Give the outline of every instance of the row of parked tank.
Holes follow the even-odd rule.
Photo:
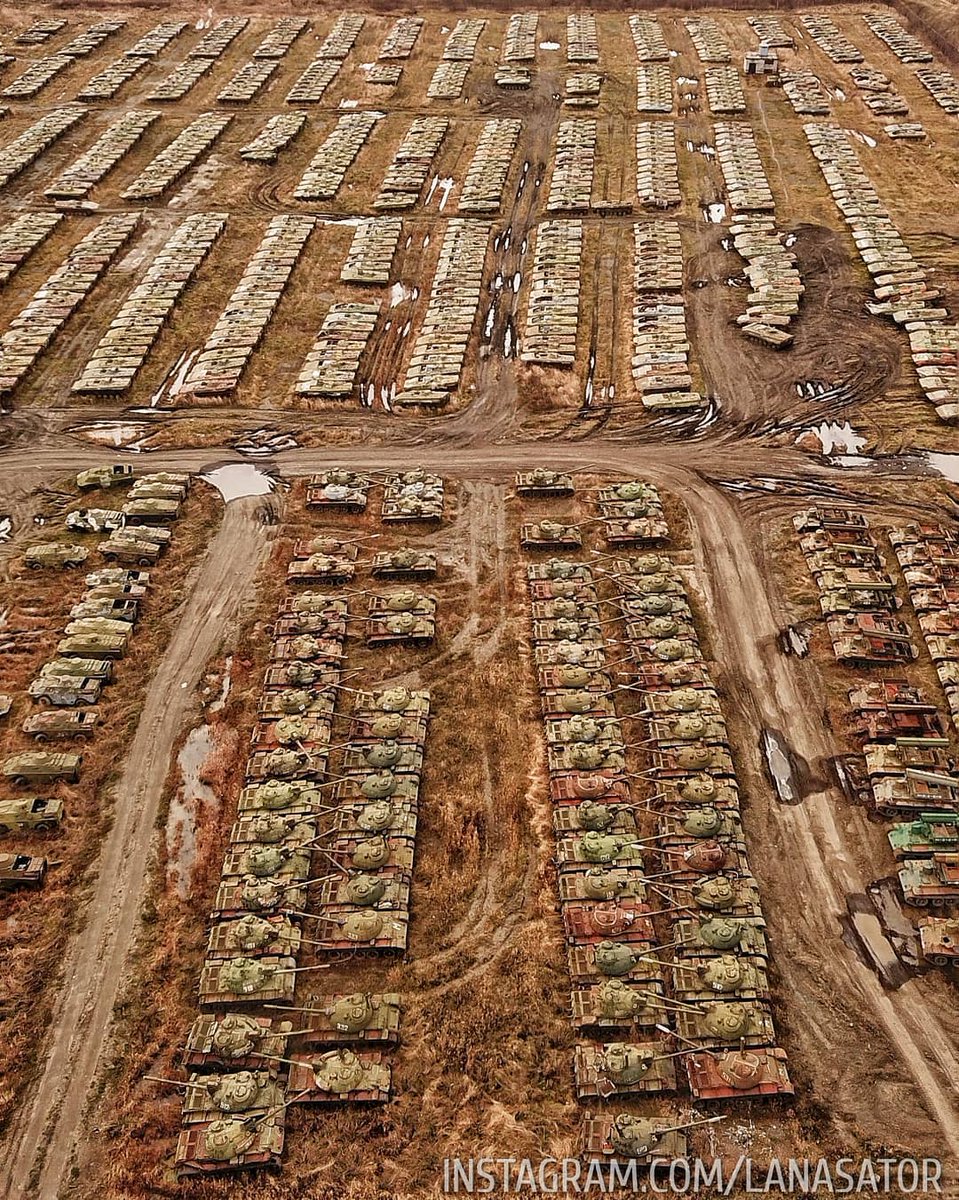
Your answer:
[[[605,542],[611,548],[657,546],[669,540],[669,529],[660,495],[655,487],[642,481],[632,480],[600,488],[596,494],[599,517],[586,522],[586,526],[595,523],[602,525]],[[521,545],[527,549],[566,551],[582,549],[584,540],[582,523],[545,518],[536,522],[525,522],[521,525],[520,536]],[[544,468],[518,474],[516,480],[517,494],[525,498],[571,497],[575,490],[572,476]]]
[[[304,993],[302,981],[331,963],[345,964],[358,954],[379,956],[406,951],[420,781],[430,705],[429,693],[399,687],[365,692],[345,685],[344,665],[349,625],[348,592],[294,591],[285,597],[272,630],[272,647],[246,772],[214,905],[207,954],[199,985],[200,1013],[189,1031],[182,1065],[188,1072],[175,1165],[180,1178],[280,1164],[287,1108],[292,1104],[383,1103],[391,1093],[391,1070],[384,1052],[399,1041],[400,997],[392,993]],[[352,695],[348,736],[340,746],[333,743],[333,724],[346,693]],[[317,965],[298,966],[299,951],[313,946]],[[338,772],[330,771],[330,755],[341,751]]]
[[[916,659],[918,652],[911,639],[909,628],[895,613],[899,605],[894,584],[866,517],[862,512],[836,506],[809,508],[792,518],[808,568],[818,587],[820,605],[835,656],[839,662],[849,665],[901,664]]]
[[[101,723],[97,705],[103,688],[112,678],[115,661],[125,655],[151,577],[145,571],[111,566],[87,574],[85,592],[73,606],[55,657],[43,664],[26,693],[41,710],[24,719],[20,730],[38,743],[86,743],[95,736]],[[105,548],[118,545],[128,529],[134,539],[145,538],[158,556],[171,531],[137,521],[175,518],[188,487],[188,476],[146,476],[138,482],[122,510],[79,509],[67,514],[65,525],[72,532],[110,533],[99,549],[110,560]],[[60,781],[78,782],[83,756],[55,750],[17,753],[5,758],[0,768],[3,779],[24,790]],[[64,816],[64,803],[55,797],[32,794],[0,799],[0,835],[13,831],[43,831],[55,828]],[[42,885],[48,861],[40,856],[15,852],[0,854],[0,889]],[[32,569],[76,567],[88,560],[87,546],[50,542],[26,548],[23,561]],[[133,482],[131,467],[95,468],[76,477],[81,488]],[[11,708],[12,698],[1,696],[0,716]],[[165,538],[162,542],[152,540],[155,534]]]
[[[739,815],[738,792],[719,703],[701,655],[683,582],[668,558],[612,559],[609,569],[595,570],[582,562],[554,559],[528,566],[534,660],[539,679],[556,839],[559,897],[568,946],[573,1025],[582,1038],[573,1055],[577,1095],[586,1100],[661,1094],[677,1090],[676,1060],[683,1058],[694,1099],[791,1094],[784,1053],[775,1046],[762,911],[755,882],[750,876]],[[587,1116],[583,1150],[589,1158],[665,1158],[685,1155],[687,1122],[622,1114]],[[629,683],[614,684],[601,604],[611,601],[625,626]],[[639,742],[650,746],[654,795],[646,806],[633,802],[626,750]],[[636,737],[616,714],[616,697],[636,692],[649,698],[643,712],[647,735]],[[653,921],[654,909],[675,919],[669,938],[660,942]],[[649,484],[631,480],[626,486],[654,496]],[[603,601],[598,584],[612,583],[615,595]],[[676,951],[671,966],[657,956],[667,948]],[[529,479],[518,479],[518,491],[529,495]],[[649,856],[658,852],[662,861],[650,872]],[[656,812],[655,833],[644,834]]]

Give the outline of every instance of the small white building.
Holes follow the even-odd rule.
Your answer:
[[[756,75],[777,76],[779,72],[779,57],[775,49],[765,42],[761,42],[758,50],[749,52],[744,56],[743,68],[745,75]]]

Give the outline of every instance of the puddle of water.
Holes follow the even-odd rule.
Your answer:
[[[206,819],[210,811],[219,807],[219,800],[215,792],[200,779],[200,772],[214,748],[210,727],[204,724],[190,732],[177,758],[177,762],[181,777],[181,785],[171,802],[166,825],[166,843],[170,861],[170,874],[175,875],[177,892],[181,899],[185,899],[189,891],[196,854],[196,830],[199,822]]]
[[[762,734],[762,747],[768,768],[775,784],[780,801],[789,804],[798,804],[800,797],[794,778],[792,766],[784,743],[780,735],[774,731],[766,729]]]
[[[272,477],[251,464],[243,463],[232,463],[210,470],[199,477],[217,489],[226,503],[242,497],[270,494],[274,489],[275,481]]]

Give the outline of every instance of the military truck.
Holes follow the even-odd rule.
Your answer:
[[[100,696],[102,685],[98,679],[85,677],[81,675],[57,675],[44,673],[30,683],[27,694],[40,705],[48,705],[59,708],[71,708],[95,704]]]
[[[38,780],[56,780],[61,779],[74,783],[78,781],[83,757],[74,754],[34,751],[36,752],[23,752],[6,758],[0,765],[0,774],[21,787]]]
[[[158,561],[163,547],[155,540],[148,540],[139,528],[136,534],[126,530],[122,534],[115,534],[100,545],[99,550],[103,557],[109,561],[115,562],[134,563],[143,566],[153,565]]]
[[[77,741],[90,741],[100,718],[99,710],[89,709],[81,711],[55,711],[35,714],[24,721],[21,727],[23,732],[39,742],[57,739],[71,739]]]
[[[22,887],[40,887],[44,880],[48,865],[48,859],[23,853],[0,853],[0,891],[10,891]]]
[[[134,496],[128,500],[123,509],[124,520],[131,526],[140,527],[146,525],[156,525],[163,526],[179,517],[180,505],[178,500],[143,496]]]
[[[117,531],[125,525],[126,519],[123,513],[115,510],[92,508],[88,509],[84,508],[69,512],[65,520],[66,529],[76,532],[92,532],[96,533]]]
[[[65,568],[74,568],[84,564],[89,554],[89,550],[82,546],[59,543],[44,543],[28,547],[24,553],[24,562],[27,567],[35,570],[54,567]]]
[[[40,832],[52,830],[61,822],[64,812],[63,802],[55,799],[30,796],[21,798],[0,798],[0,836],[15,830],[34,830]]]
[[[108,489],[117,486],[132,484],[134,476],[132,466],[125,464],[112,464],[86,470],[79,473],[76,477],[76,486],[80,491],[98,488]]]

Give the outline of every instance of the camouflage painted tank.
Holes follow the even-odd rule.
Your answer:
[[[302,813],[292,814],[266,810],[239,817],[230,834],[230,842],[233,847],[246,843],[257,843],[288,847],[305,845],[316,838],[317,828],[315,819]]]
[[[421,551],[411,547],[404,547],[389,551],[383,551],[374,555],[371,565],[371,576],[388,579],[417,578],[426,578],[435,576],[437,569],[437,555],[433,552]]]
[[[255,958],[242,955],[234,958],[207,960],[202,970],[199,988],[199,1003],[202,1010],[214,1007],[237,1007],[267,1003],[290,1004],[294,1001],[296,959],[286,956],[266,956]]]
[[[202,1015],[196,1018],[188,1034],[182,1062],[186,1069],[195,1071],[269,1068],[273,1059],[286,1056],[292,1025],[291,1021],[231,1012],[220,1015]]]
[[[741,1048],[727,1051],[718,1056],[714,1054],[692,1054],[685,1058],[690,1090],[695,1100],[709,1100],[761,1096],[794,1095],[794,1089],[787,1074],[785,1052],[776,1047],[761,1049]]]
[[[698,1005],[693,1008],[680,1008],[673,1014],[679,1035],[705,1048],[714,1048],[734,1045],[757,1046],[772,1045],[775,1039],[775,1029],[768,1005],[761,1001],[747,1001],[734,998],[730,1000],[722,1000]]]
[[[407,803],[393,803],[389,799],[362,804],[352,804],[339,807],[333,815],[331,828],[337,833],[360,835],[380,834],[412,840],[416,835],[417,819],[414,807]]]
[[[674,1060],[666,1057],[662,1044],[658,1042],[614,1042],[599,1046],[578,1044],[574,1052],[574,1075],[577,1098],[581,1100],[633,1094],[655,1094],[676,1089],[676,1073]]]
[[[252,1123],[236,1118],[224,1118],[185,1127],[179,1137],[175,1153],[174,1166],[177,1178],[181,1180],[193,1177],[265,1167],[276,1169],[280,1166],[284,1141],[285,1110],[280,1109],[263,1120]]]
[[[563,834],[557,839],[556,860],[561,870],[602,866],[606,867],[643,868],[642,848],[637,844],[635,835],[623,836],[597,830],[587,830],[577,834]]]
[[[583,871],[562,872],[559,877],[559,892],[562,901],[609,901],[625,897],[643,900],[647,897],[642,869],[637,867],[619,867],[595,866]]]
[[[959,813],[952,811],[931,811],[922,813],[918,819],[912,822],[894,825],[887,836],[894,855],[899,860],[918,857],[928,857],[937,852],[956,852],[959,848]]]
[[[728,952],[768,959],[768,947],[761,927],[756,921],[733,917],[714,916],[701,920],[681,919],[674,924],[674,938],[683,944],[678,952],[684,959],[697,958],[708,958]]]
[[[570,475],[540,467],[530,471],[516,473],[516,490],[519,495],[548,496],[568,496],[574,493],[574,484]]]
[[[294,846],[261,845],[254,843],[248,846],[231,847],[224,856],[223,875],[237,876],[250,875],[256,878],[287,876],[308,878],[310,862],[310,852]]]
[[[615,834],[631,834],[635,837],[635,817],[631,809],[624,805],[611,805],[587,799],[577,804],[559,805],[553,810],[554,826],[558,833],[584,831]]]
[[[275,1072],[267,1069],[253,1070],[248,1069],[221,1075],[192,1075],[185,1090],[183,1106],[183,1123],[217,1119],[223,1115],[236,1114],[252,1119],[282,1105],[284,1093],[282,1085],[277,1081]]]
[[[254,782],[261,780],[277,779],[282,780],[302,780],[317,779],[325,773],[328,750],[324,744],[309,751],[286,748],[256,751],[250,754],[247,764],[247,779]]]
[[[926,961],[937,967],[951,967],[959,963],[959,921],[951,918],[923,917],[918,922],[921,952]]]
[[[274,876],[262,878],[252,875],[227,875],[222,878],[216,894],[211,914],[212,918],[241,916],[247,913],[273,915],[303,911],[306,903],[306,873],[295,876]]]
[[[618,742],[605,739],[597,743],[575,741],[562,745],[552,745],[547,748],[548,767],[552,771],[623,771],[625,767],[624,747]]]
[[[303,780],[281,780],[274,778],[268,778],[263,783],[245,788],[241,794],[237,810],[241,814],[261,811],[274,812],[289,812],[308,813],[315,812],[323,803],[322,795],[310,782]]]
[[[261,696],[258,706],[258,714],[262,719],[275,720],[287,716],[307,715],[316,718],[331,718],[335,704],[335,695],[331,692],[319,692],[306,688],[287,688],[277,691],[267,692]]]
[[[669,1123],[669,1118],[646,1118],[627,1113],[621,1113],[615,1116],[587,1117],[584,1126],[582,1150],[584,1158],[605,1160],[616,1159],[634,1160],[647,1166],[653,1159],[665,1163],[686,1157],[687,1148],[685,1132],[692,1124]]]
[[[297,956],[301,939],[300,929],[286,916],[265,917],[259,914],[249,913],[235,919],[219,923],[213,926],[210,933],[207,952],[208,958],[235,958],[239,956],[257,957],[268,956]]]
[[[553,549],[579,549],[582,545],[582,535],[578,526],[546,519],[536,523],[526,523],[521,526],[520,539],[522,546],[526,548]]]
[[[364,1043],[398,1044],[399,1039],[400,1009],[400,996],[396,993],[377,994],[359,992],[315,997],[309,1004],[309,1031],[302,1036],[306,1046]]]
[[[299,1096],[302,1103],[382,1103],[389,1099],[391,1084],[391,1072],[378,1051],[355,1051],[347,1047],[341,1047],[318,1056],[295,1055],[290,1073],[289,1090]]]
[[[734,954],[726,953],[689,965],[674,963],[674,993],[677,999],[692,1003],[708,1000],[718,996],[737,996],[747,1000],[769,999],[769,984],[762,961]]]

